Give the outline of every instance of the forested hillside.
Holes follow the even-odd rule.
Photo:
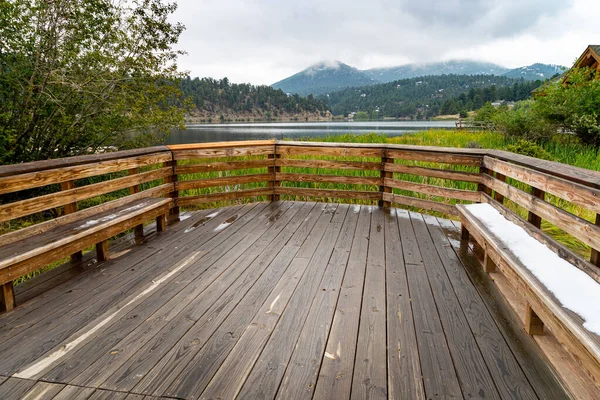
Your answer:
[[[283,91],[267,86],[256,86],[249,84],[240,84],[230,83],[226,77],[220,80],[209,78],[196,78],[192,79],[188,77],[181,81],[181,90],[193,103],[191,117],[197,119],[210,120],[215,122],[219,120],[250,120],[303,119],[316,119],[328,117],[328,106],[326,101],[315,98],[311,95],[304,97],[297,95],[288,96]]]
[[[542,81],[532,81],[518,80],[500,76],[488,75],[443,75],[420,77],[400,80],[389,83],[357,88],[350,88],[319,97],[323,100],[327,100],[333,114],[337,115],[360,111],[368,112],[371,118],[393,117],[400,118],[423,119],[429,118],[442,114],[454,114],[460,111],[467,111],[479,108],[487,101],[493,101],[498,99],[516,101],[529,97],[531,91],[540,85]]]

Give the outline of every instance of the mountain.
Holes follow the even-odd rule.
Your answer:
[[[539,79],[544,80],[550,78],[556,74],[560,74],[564,72],[566,68],[562,66],[553,64],[548,64],[536,63],[531,65],[513,69],[504,73],[503,75],[508,77],[515,78],[522,78],[526,80],[535,80]]]
[[[351,87],[356,87],[372,85],[417,77],[447,75],[492,75],[533,81],[549,79],[557,73],[563,72],[565,68],[558,65],[538,63],[514,69],[509,69],[492,63],[464,60],[455,60],[443,62],[423,64],[409,64],[395,67],[375,68],[362,71],[338,61],[332,62],[323,62],[312,66],[290,77],[271,85],[272,87],[281,89],[287,93],[296,93],[302,95],[312,94],[317,95],[329,93]]]
[[[391,82],[397,80],[422,76],[443,75],[501,75],[510,70],[492,63],[463,60],[450,61],[424,64],[409,64],[395,67],[377,68],[370,69],[363,71],[366,75],[375,80],[384,83]]]
[[[350,87],[371,85],[378,82],[369,77],[363,72],[353,67],[338,61],[332,62],[322,62],[314,65],[292,76],[271,85],[274,89],[280,89],[287,93],[295,93],[301,95],[306,95],[311,94],[315,95],[322,94]]]

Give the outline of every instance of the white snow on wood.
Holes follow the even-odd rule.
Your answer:
[[[206,216],[206,218],[212,218],[216,217],[219,213],[219,211],[215,211],[217,212],[214,212]]]
[[[95,220],[87,220],[84,224],[79,226],[74,229],[76,230],[82,230],[101,223],[110,221],[118,217],[139,209],[144,207],[148,204],[145,202],[137,205],[126,208],[116,213],[108,215],[99,219]]]
[[[548,290],[552,292],[562,306],[576,313],[585,321],[583,325],[589,331],[600,335],[600,284],[575,266],[561,258],[548,247],[528,234],[525,229],[509,221],[490,205],[483,203],[469,205],[465,207],[492,232]]]
[[[225,222],[222,223],[214,229],[216,230],[214,231],[220,231],[224,229],[228,226],[232,224],[231,223]]]

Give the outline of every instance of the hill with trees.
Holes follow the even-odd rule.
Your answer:
[[[421,77],[399,80],[390,83],[347,89],[319,97],[327,101],[333,114],[338,115],[361,111],[366,112],[373,118],[391,117],[413,119],[426,119],[442,114],[456,114],[462,111],[470,111],[481,107],[488,101],[493,101],[499,99],[510,101],[522,100],[529,97],[532,90],[541,85],[542,81],[528,81],[521,79],[517,80],[506,77],[491,75],[443,75]]]
[[[325,100],[315,98],[311,95],[304,97],[297,94],[288,95],[281,90],[266,86],[257,86],[249,84],[238,84],[232,83],[226,78],[219,80],[208,78],[193,78],[187,77],[181,81],[180,86],[182,92],[193,104],[187,120],[191,122],[202,122],[272,120],[314,120],[330,118],[329,109]]]
[[[314,94],[312,95],[324,94],[329,92],[343,89],[349,87],[369,85],[378,83],[377,80],[372,79],[362,72],[355,68],[338,61],[331,62],[322,62],[314,65],[294,75],[273,84],[271,86],[277,89],[281,89],[287,93],[293,93],[303,95]]]

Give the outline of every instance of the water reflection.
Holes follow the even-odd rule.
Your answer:
[[[320,137],[337,134],[361,134],[373,132],[381,133],[391,136],[398,136],[411,132],[432,129],[455,129],[455,121],[367,121],[365,122],[335,122],[301,123],[257,123],[235,124],[201,124],[189,125],[186,130],[175,131],[169,136],[168,144],[195,143],[222,141],[293,138],[297,139],[311,137]]]

